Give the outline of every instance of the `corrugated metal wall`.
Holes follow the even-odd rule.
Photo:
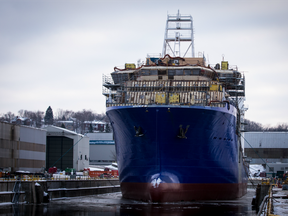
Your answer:
[[[20,141],[25,142],[27,142],[41,144],[45,145],[46,143],[46,130],[37,129],[37,133],[35,133],[35,128],[22,126],[20,128]]]
[[[288,162],[288,133],[284,132],[245,132],[244,135],[245,140],[244,143],[245,149],[244,151],[246,156],[251,159],[251,164],[263,164],[267,162]]]
[[[244,135],[245,140],[244,147],[247,148],[251,148],[250,145],[254,148],[288,148],[288,133],[286,132],[245,132]]]
[[[90,151],[89,153],[90,155],[90,164],[111,164],[111,162],[115,162],[115,160],[114,156],[116,155],[115,146],[114,142],[112,142],[113,140],[113,133],[88,133],[87,136],[88,136],[90,140],[100,140],[104,142],[106,141],[110,141],[102,145],[101,143],[93,144],[90,143],[89,147]]]
[[[87,133],[86,135],[88,136],[90,140],[113,140],[113,133]]]
[[[40,172],[43,166],[45,168],[46,138],[46,131],[40,129],[7,123],[1,122],[0,125],[0,168],[11,168],[11,171],[16,171],[21,170],[33,172]]]
[[[19,126],[14,125],[12,124],[1,122],[0,123],[0,139],[3,140],[12,140],[17,141],[19,138]]]
[[[97,164],[102,163],[99,161],[111,161],[115,162],[115,158],[113,157],[113,153],[115,156],[115,145],[90,145],[90,164]],[[111,162],[105,162],[109,164]]]

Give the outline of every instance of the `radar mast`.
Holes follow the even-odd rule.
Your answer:
[[[178,9],[178,14],[174,15],[167,15],[166,27],[165,31],[163,48],[162,53],[162,57],[163,57],[167,54],[168,54],[174,57],[195,57],[194,50],[194,42],[193,23],[192,16],[190,15],[181,15]],[[182,54],[182,47],[184,51]],[[180,47],[180,43],[181,45],[181,50]]]

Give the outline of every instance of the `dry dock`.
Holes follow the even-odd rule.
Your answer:
[[[139,201],[129,200],[122,198],[118,179],[106,179],[104,180],[98,179],[96,180],[61,180],[53,181],[49,180],[41,181],[21,181],[21,189],[19,192],[19,202],[13,205],[12,201],[15,194],[13,191],[16,181],[0,181],[0,216],[5,215],[17,216],[18,215],[43,215],[47,216],[64,215],[114,215],[177,215],[246,215],[253,216],[257,215],[256,210],[252,209],[252,199],[255,194],[255,189],[248,187],[248,193],[240,199],[233,200],[181,202],[165,203],[150,203]],[[277,215],[288,215],[288,190],[284,191],[280,188],[273,188],[273,195],[275,202],[273,202],[273,213]],[[50,198],[49,203],[41,203],[44,197],[39,196],[45,191],[48,193]],[[44,189],[41,192],[40,188]]]
[[[139,216],[143,215],[162,216],[160,215],[171,216],[210,215],[218,215],[227,216],[240,215],[253,216],[257,215],[255,210],[252,210],[251,202],[252,198],[255,193],[254,189],[248,189],[248,193],[240,199],[227,201],[207,201],[183,202],[161,203],[150,203],[132,200],[123,199],[120,192],[94,195],[82,197],[75,197],[54,199],[47,204],[36,205],[32,204],[28,205],[20,204],[22,205],[12,205],[0,206],[0,216],[2,211],[4,215],[41,215],[46,216],[67,215],[71,216],[88,215],[115,216],[126,216],[135,215]]]
[[[120,191],[120,185],[118,179],[103,179],[105,180],[97,179],[91,180],[50,180],[28,181],[22,181],[8,180],[0,181],[0,203],[11,203],[16,194],[18,194],[18,202],[35,203],[42,203],[44,198],[43,196],[44,192],[49,194],[49,199],[53,199],[63,197],[72,197],[93,195],[98,194],[118,192]],[[18,191],[15,191],[15,185],[21,184]]]

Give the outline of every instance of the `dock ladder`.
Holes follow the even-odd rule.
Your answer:
[[[12,201],[12,203],[16,204],[17,203],[19,202],[20,192],[21,186],[21,182],[20,180],[16,180],[13,190],[14,194]]]

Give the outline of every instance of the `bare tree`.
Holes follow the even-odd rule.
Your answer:
[[[105,113],[100,113],[102,114],[96,114],[95,120],[102,121],[108,123],[109,123],[109,119]]]
[[[79,112],[74,113],[73,117],[76,118],[76,128],[78,129],[77,131],[83,134],[85,132],[85,128],[83,127],[85,127],[84,122],[87,121],[91,121],[95,120],[96,116],[97,115],[90,110],[87,110],[83,109],[82,111],[77,111]]]
[[[10,112],[5,113],[7,114],[2,114],[1,117],[1,121],[6,121],[10,123],[11,123],[12,119],[16,117],[15,116],[12,112],[8,111]]]
[[[40,128],[42,124],[42,120],[44,117],[44,112],[42,111],[37,111],[35,114],[35,119],[36,127]]]
[[[60,120],[67,120],[71,118],[74,114],[75,113],[71,110],[68,110],[58,109],[55,115],[55,119],[59,121]]]
[[[245,119],[245,131],[263,131],[264,129],[262,125],[262,124],[248,120],[249,119]]]
[[[262,126],[262,124],[245,119],[245,123],[246,123],[245,127],[245,131],[288,131],[288,124],[286,123],[279,123],[274,127],[269,125]]]
[[[288,131],[288,124],[286,123],[279,123],[274,127],[267,127],[266,130],[269,131],[279,131],[283,132]]]
[[[42,111],[33,111],[23,110],[19,110],[18,112],[21,117],[25,117],[31,119],[32,123],[35,127],[40,128],[42,125],[42,120],[44,116],[44,112]]]
[[[23,117],[24,115],[24,111],[26,111],[22,109],[18,111],[19,116]]]

